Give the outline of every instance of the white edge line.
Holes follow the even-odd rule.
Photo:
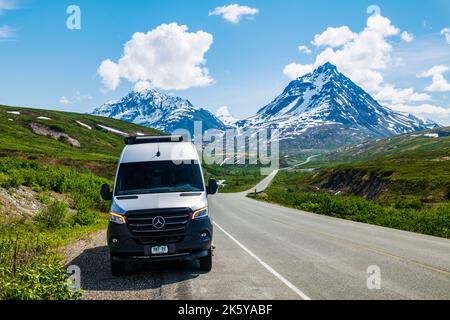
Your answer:
[[[311,298],[304,293],[289,281],[281,275],[275,270],[266,263],[263,261],[251,251],[242,244],[226,231],[215,222],[212,223],[218,228],[233,241],[246,252],[256,260],[265,268],[281,281],[304,300],[311,300]]]

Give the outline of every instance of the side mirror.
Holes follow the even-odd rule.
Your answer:
[[[103,200],[112,200],[112,192],[110,190],[110,186],[107,184],[103,184],[101,188],[101,190],[100,194]]]
[[[217,182],[216,180],[211,178],[208,182],[207,193],[208,194],[212,195],[217,193],[218,187]]]

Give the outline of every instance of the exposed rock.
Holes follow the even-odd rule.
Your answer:
[[[387,176],[375,171],[369,172],[365,170],[351,169],[346,169],[342,170],[338,169],[330,172],[324,177],[324,181],[320,186],[321,189],[327,189],[331,191],[335,194],[338,193],[351,194],[363,197],[369,200],[377,198],[385,191],[388,184]]]
[[[0,216],[10,216],[31,217],[34,215],[46,206],[40,199],[39,193],[33,190],[32,188],[24,186],[19,186],[21,187],[8,189],[0,188]],[[54,200],[58,200],[67,203],[71,201],[68,196],[54,192],[46,192],[45,195]],[[75,212],[72,208],[68,210],[72,213]]]
[[[21,186],[20,188],[7,190],[0,187],[0,214],[9,216],[12,215],[26,217],[32,216],[44,207],[45,205],[39,201],[36,197],[37,193],[28,187]]]
[[[81,145],[79,141],[71,137],[67,134],[62,132],[57,131],[47,126],[37,123],[31,123],[30,126],[32,130],[35,134],[46,136],[69,144],[72,146],[77,147],[81,147]]]

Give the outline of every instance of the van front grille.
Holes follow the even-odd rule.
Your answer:
[[[156,237],[177,235],[181,235],[185,234],[186,229],[189,223],[191,214],[192,213],[190,208],[171,208],[169,209],[154,209],[144,210],[128,211],[126,214],[128,228],[133,235],[140,237]]]

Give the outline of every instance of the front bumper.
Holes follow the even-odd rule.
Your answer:
[[[126,224],[121,225],[114,223],[109,224],[107,235],[108,244],[111,255],[118,261],[156,261],[179,260],[192,260],[207,256],[211,248],[213,232],[213,228],[209,218],[202,218],[191,220],[183,234],[177,235],[160,236],[156,238],[146,237],[144,242],[142,237],[138,237],[132,234]],[[154,246],[162,246],[160,245],[168,246],[169,251],[167,254],[151,255],[151,249]],[[206,234],[206,237],[201,237],[202,234]]]

